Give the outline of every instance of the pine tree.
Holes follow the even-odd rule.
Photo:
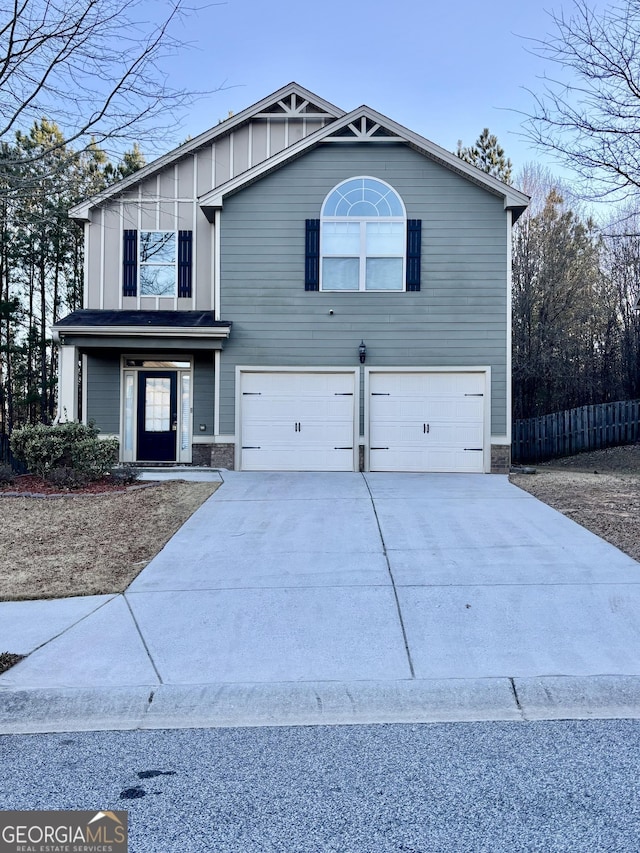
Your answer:
[[[512,164],[510,159],[506,158],[504,150],[498,142],[497,137],[489,132],[489,128],[484,128],[474,145],[470,147],[463,147],[461,139],[458,142],[456,154],[461,159],[492,175],[505,183],[510,184],[512,176]]]

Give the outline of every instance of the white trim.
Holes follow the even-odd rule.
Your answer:
[[[188,464],[193,460],[191,446],[194,440],[193,419],[193,405],[195,362],[192,355],[180,355],[179,353],[168,355],[156,352],[140,354],[124,353],[120,355],[120,413],[119,417],[120,433],[116,436],[119,440],[121,461],[137,461],[138,409],[138,372],[174,372],[176,376],[176,395],[177,419],[175,459],[168,462]],[[125,427],[126,388],[124,379],[126,372],[135,374],[133,386],[133,446],[130,459],[125,457],[124,443]],[[182,411],[181,400],[181,378],[182,374],[189,374],[189,437],[186,450],[181,452]],[[190,367],[156,367],[128,365],[127,360],[159,361],[188,362]],[[213,440],[208,435],[209,441]]]
[[[192,434],[191,444],[200,445],[212,445],[217,442],[214,441],[214,436],[210,434],[203,435],[199,431]]]
[[[105,223],[105,211],[103,207],[100,212],[100,238],[101,242],[100,249],[99,289],[99,303],[100,309],[104,309],[104,299],[105,283],[104,279],[105,275],[105,236],[106,232]]]
[[[221,350],[215,350],[214,353],[214,429],[213,427],[214,436],[218,436],[220,429],[220,376],[221,354]]]
[[[334,119],[344,115],[344,111],[296,83],[292,82],[258,102],[225,120],[217,125],[174,149],[121,181],[71,208],[69,214],[72,219],[86,219],[91,209],[114,196],[119,195],[139,181],[144,180],[193,151],[213,143],[217,138],[229,135],[233,129],[260,115],[267,109],[294,92],[312,102],[325,112],[317,114],[324,118]]]
[[[137,239],[137,288],[140,298],[155,298],[157,311],[160,299],[173,299],[173,310],[177,310],[178,278],[179,238],[178,229],[158,229],[143,229],[138,232]],[[142,294],[141,270],[143,266],[155,266],[170,267],[172,264],[165,262],[141,262],[142,238],[142,233],[151,234],[174,234],[174,260],[173,264],[174,272],[174,290],[172,294]],[[159,215],[159,203],[155,208]],[[177,218],[174,211],[175,224],[177,225]],[[177,208],[177,203],[173,206]],[[156,216],[157,221],[160,216]]]
[[[160,205],[159,201],[160,197],[160,180],[161,176],[159,172],[156,176],[156,196],[154,200],[155,206],[155,220],[156,226],[155,230],[158,231],[162,230],[160,227]]]
[[[241,453],[242,449],[241,418],[241,378],[243,373],[280,373],[303,374],[330,373],[346,375],[352,375],[354,384],[353,448],[353,471],[357,472],[359,468],[359,447],[360,381],[360,371],[359,366],[355,368],[330,366],[305,367],[295,366],[264,366],[236,365],[235,374],[235,470],[242,470],[242,464]]]
[[[197,220],[198,208],[197,201],[198,167],[198,158],[196,154],[193,155],[193,193],[194,197],[192,201],[192,244],[191,267],[191,304],[194,309],[197,303],[197,288],[198,278],[197,271],[198,267],[197,258],[197,247],[198,243],[197,232]],[[176,306],[177,308],[178,290],[176,287]]]
[[[83,235],[84,240],[83,245],[84,249],[83,266],[83,308],[88,308],[89,302],[89,259],[91,250],[90,235],[90,231],[92,223],[89,221],[84,222]],[[119,269],[122,270],[122,262]],[[122,287],[120,287],[120,293],[122,293]]]
[[[236,444],[236,438],[235,434],[215,434],[212,438],[212,443],[219,444]]]
[[[412,366],[408,367],[398,366],[381,367],[375,366],[369,367],[365,366],[364,387],[365,463],[365,471],[370,471],[370,374],[375,373],[481,373],[485,375],[484,393],[483,454],[483,473],[491,473],[491,366],[454,366]]]
[[[124,294],[123,292],[124,286],[123,274],[124,262],[124,203],[121,199],[119,205],[119,255],[118,278],[118,306],[121,311],[124,306]],[[88,245],[85,250],[88,252]]]
[[[218,209],[215,214],[214,219],[214,236],[212,248],[213,250],[213,297],[213,304],[214,318],[218,321],[221,317],[221,268],[220,247],[221,243],[220,234],[221,213]]]
[[[78,371],[79,357],[78,346],[59,346],[58,353],[58,407],[55,422],[78,421]]]
[[[88,398],[88,383],[87,379],[88,375],[88,356],[86,353],[81,356],[81,381],[82,379],[81,389],[82,423],[87,424],[88,422],[87,414]]]
[[[511,446],[511,441],[509,437],[505,435],[503,436],[497,436],[491,435],[491,446]]]
[[[507,278],[506,285],[507,289],[506,298],[507,323],[506,338],[506,374],[505,378],[506,386],[506,432],[509,437],[512,433],[512,325],[513,321],[512,314],[512,234],[513,216],[511,210],[507,210]]]
[[[227,339],[230,334],[231,326],[213,327],[181,327],[125,326],[58,326],[52,330],[53,341],[59,342],[61,336],[67,335],[72,336],[114,337],[125,336],[138,336],[145,337],[154,336],[176,338],[197,338]]]
[[[200,205],[204,208],[222,207],[225,196],[256,180],[262,176],[278,168],[306,151],[325,141],[340,128],[345,127],[360,119],[369,119],[395,134],[401,140],[425,156],[438,162],[496,195],[503,198],[505,210],[510,207],[523,208],[528,206],[529,196],[509,186],[430,141],[366,106],[362,106],[289,146],[268,159],[226,182],[200,197]],[[375,137],[375,141],[382,143],[388,142],[388,137]],[[349,141],[354,142],[355,137],[351,137]]]
[[[140,182],[138,186],[137,219],[137,237],[136,241],[137,245],[136,270],[136,307],[139,311],[141,307],[141,297],[140,292],[141,290],[139,278],[139,271],[138,267],[139,263],[139,254],[140,250],[139,245],[139,236],[142,229],[142,186]]]

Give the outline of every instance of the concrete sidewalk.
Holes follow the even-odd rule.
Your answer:
[[[30,655],[0,678],[0,732],[228,725],[265,725],[640,716],[640,564],[498,476],[458,475],[223,473],[224,484],[177,533],[123,595],[0,604],[0,649]]]

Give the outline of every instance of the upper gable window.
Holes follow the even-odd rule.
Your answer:
[[[140,296],[152,295],[157,296],[175,296],[177,291],[177,235],[175,231],[140,231],[139,252],[140,276]]]
[[[406,218],[403,201],[391,186],[373,177],[357,177],[346,180],[334,188],[325,199],[321,214],[321,289],[325,291],[403,291],[405,279]]]

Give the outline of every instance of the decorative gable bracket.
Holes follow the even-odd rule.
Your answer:
[[[322,142],[406,142],[406,139],[393,131],[389,130],[379,123],[366,116],[361,116],[353,122],[340,128],[325,138]]]
[[[337,117],[333,114],[295,93],[292,93],[287,97],[280,100],[271,106],[255,114],[253,118],[292,118],[315,119],[328,119],[332,121]]]

